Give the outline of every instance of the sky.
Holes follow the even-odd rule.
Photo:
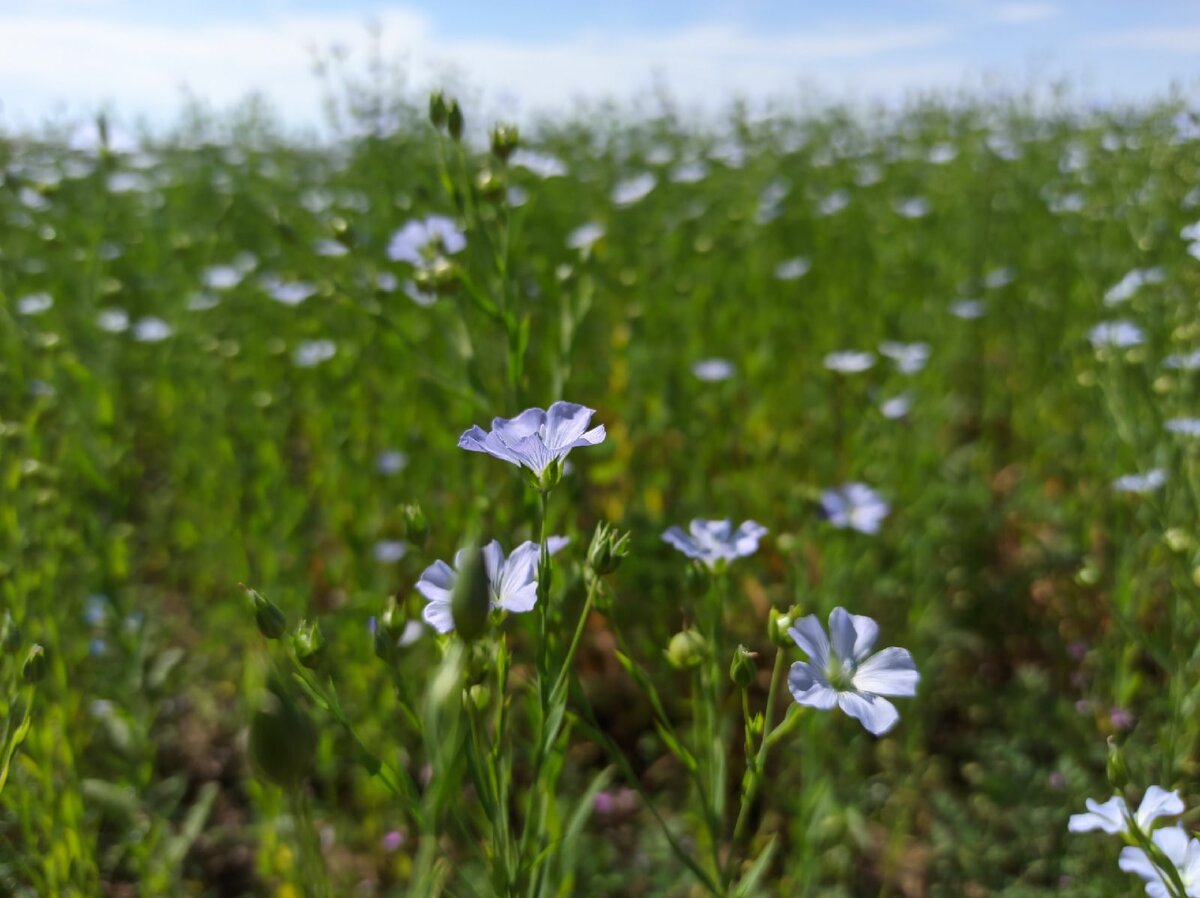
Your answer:
[[[569,110],[579,99],[643,99],[660,88],[684,108],[715,111],[734,97],[803,102],[834,100],[898,103],[918,92],[1023,91],[1065,79],[1080,102],[1101,104],[1163,97],[1174,84],[1187,97],[1200,102],[1200,3],[1195,0],[1054,0],[1027,2],[984,0],[612,0],[601,3],[490,0],[486,2],[342,0],[0,0],[0,127],[30,128],[53,122],[84,120],[103,108],[127,124],[170,125],[190,98],[222,111],[254,91],[265,96],[286,124],[301,128],[321,125],[323,85],[313,72],[314,54],[340,49],[351,71],[365,73],[372,40],[415,93],[449,82],[469,91],[490,115],[518,120],[538,112]]]

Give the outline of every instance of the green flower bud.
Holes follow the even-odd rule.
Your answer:
[[[31,685],[39,683],[45,676],[47,665],[47,658],[44,648],[39,644],[33,644],[26,655],[22,668],[22,678],[25,683]]]
[[[420,545],[424,543],[429,534],[428,522],[419,503],[414,502],[404,505],[402,511],[405,524],[405,529],[408,540],[415,545]]]
[[[408,621],[407,615],[395,596],[389,596],[384,609],[378,620],[378,630],[394,640],[399,639],[403,633]]]
[[[753,683],[757,670],[755,661],[758,653],[751,652],[743,645],[739,645],[734,652],[729,671],[730,677],[734,684],[740,689],[745,690]]]
[[[1108,745],[1108,755],[1106,767],[1107,778],[1113,789],[1119,793],[1123,791],[1129,780],[1129,771],[1123,754],[1114,737],[1110,736],[1107,741]]]
[[[464,128],[464,119],[461,107],[456,99],[449,99],[447,106],[447,130],[452,139],[457,142],[461,140]]]
[[[482,552],[478,547],[472,546],[464,554],[463,560],[460,564],[451,597],[451,612],[457,634],[468,644],[475,641],[486,632],[491,609],[490,586]]]
[[[429,118],[431,123],[436,129],[441,130],[447,123],[448,112],[447,101],[443,92],[439,90],[431,93],[429,100]]]
[[[275,604],[251,588],[243,586],[251,599],[256,623],[260,632],[265,638],[273,640],[281,638],[287,627],[286,615]]]
[[[21,629],[12,617],[11,612],[6,610],[0,624],[0,647],[5,652],[13,652],[21,645],[22,639]]]
[[[669,662],[674,668],[681,670],[697,666],[702,662],[708,646],[702,634],[693,629],[686,629],[674,635],[671,639],[665,654]]]
[[[483,684],[474,684],[468,688],[468,698],[477,711],[482,711],[486,709],[489,703],[491,694],[489,688]]]
[[[606,522],[602,521],[596,527],[588,552],[587,562],[589,570],[596,576],[602,576],[615,572],[619,567],[621,562],[629,553],[629,533],[621,534]]]
[[[491,130],[491,153],[502,162],[506,162],[519,144],[519,132],[515,125],[498,124]]]
[[[479,173],[476,181],[477,187],[481,195],[490,202],[495,202],[504,197],[505,193],[505,186],[503,178],[490,169],[486,168]]]
[[[296,700],[281,677],[272,676],[261,702],[251,721],[249,744],[250,758],[259,773],[276,785],[286,789],[295,788],[311,772],[315,758],[318,736],[317,730],[309,714]]]
[[[796,605],[784,612],[773,608],[769,609],[768,626],[768,639],[776,646],[782,648],[790,648],[796,645],[787,632],[802,615],[800,606]]]
[[[292,638],[292,646],[300,663],[305,667],[311,670],[317,670],[323,663],[327,654],[326,650],[327,645],[318,621],[314,621],[310,624],[306,620],[301,622]]]

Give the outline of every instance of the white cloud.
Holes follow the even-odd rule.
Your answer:
[[[877,75],[887,65],[893,73],[911,63],[913,79],[929,74],[928,50],[947,44],[955,34],[948,26],[863,27],[856,23],[788,33],[754,31],[731,25],[693,25],[662,34],[587,32],[548,42],[490,39],[455,39],[436,36],[432,20],[417,11],[399,9],[377,16],[384,59],[403,59],[414,84],[431,84],[447,71],[457,71],[489,97],[517,97],[523,109],[561,107],[574,99],[643,95],[652,83],[664,84],[681,103],[712,106],[735,94],[764,95],[792,89],[805,80],[895,95],[918,82]],[[78,114],[109,101],[119,114],[168,121],[180,110],[182,89],[219,107],[236,102],[252,90],[268,96],[287,121],[311,123],[320,119],[322,87],[312,73],[312,50],[337,44],[357,49],[367,45],[366,20],[361,16],[281,14],[260,20],[176,27],[114,20],[89,11],[89,0],[71,0],[75,13],[0,13],[5,48],[0,57],[0,92],[5,120],[35,124],[60,104]]]
[[[1000,4],[994,11],[993,16],[996,21],[1008,24],[1023,24],[1041,21],[1057,16],[1060,11],[1056,6],[1047,3],[1025,2]]]

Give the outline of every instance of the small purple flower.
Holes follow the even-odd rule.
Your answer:
[[[766,528],[752,520],[745,521],[734,531],[731,520],[713,520],[693,519],[686,534],[679,526],[672,526],[663,533],[663,540],[687,556],[703,563],[710,569],[716,569],[735,559],[750,555],[757,551],[760,539],[768,532]]]
[[[500,542],[493,540],[482,548],[485,569],[489,580],[489,590],[492,608],[515,612],[531,611],[537,602],[537,573],[540,551],[538,543],[528,541],[515,548],[506,560]],[[425,569],[415,587],[429,601],[422,613],[424,618],[434,629],[443,634],[451,632],[455,627],[451,609],[451,598],[458,572],[469,550],[463,548],[456,554],[453,568],[440,559]]]
[[[392,853],[396,851],[405,844],[405,837],[404,833],[398,830],[392,830],[385,834],[381,840],[381,846],[385,852]]]
[[[587,429],[595,410],[575,403],[558,401],[545,410],[531,407],[512,419],[494,418],[490,433],[475,425],[462,434],[458,444],[460,448],[485,453],[528,469],[539,478],[551,464],[562,461],[573,448],[600,444],[607,435],[603,425]]]
[[[847,714],[859,720],[876,737],[889,731],[899,719],[897,709],[883,696],[910,697],[915,695],[920,676],[907,649],[888,647],[872,655],[879,631],[877,623],[868,616],[850,614],[838,606],[829,617],[830,639],[814,614],[803,617],[787,633],[809,657],[808,662],[795,662],[789,671],[788,686],[795,700],[802,705],[824,710],[838,706]]]
[[[836,527],[853,529],[866,534],[874,534],[879,531],[881,523],[890,511],[890,506],[875,490],[863,483],[855,482],[823,491],[821,498],[822,509],[830,522]]]

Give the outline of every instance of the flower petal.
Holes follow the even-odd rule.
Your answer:
[[[856,638],[856,634],[851,616],[844,608],[839,606],[832,611],[829,618],[830,637],[834,653],[840,660],[852,660]]]
[[[454,631],[454,623],[450,603],[446,601],[432,601],[423,608],[422,617],[438,632],[444,634]]]
[[[879,627],[876,621],[868,616],[851,614],[850,617],[853,623],[856,636],[853,649],[853,657],[856,662],[862,662],[870,653],[878,637]]]
[[[916,688],[920,677],[910,653],[902,648],[890,647],[884,649],[861,662],[854,674],[853,681],[855,688],[866,692],[889,696],[912,696],[916,694]]]
[[[486,573],[491,591],[493,602],[500,593],[504,562],[504,555],[502,547],[498,541],[493,539],[488,543],[481,550]]]
[[[692,538],[687,535],[679,526],[670,526],[662,535],[663,540],[687,556],[693,558],[701,558],[703,553]]]
[[[1148,883],[1161,884],[1161,876],[1143,849],[1131,846],[1125,846],[1119,855],[1118,866],[1122,871],[1135,874]],[[1148,885],[1147,889],[1148,895],[1150,890]]]
[[[854,691],[838,693],[838,704],[844,712],[860,721],[868,731],[877,736],[882,735],[891,729],[899,720],[898,712],[892,703],[882,697],[861,692]]]
[[[446,562],[438,560],[424,570],[419,579],[417,586],[419,590],[421,582],[426,582],[444,590],[452,590],[455,580],[455,572]]]
[[[580,404],[563,401],[557,401],[551,405],[546,412],[545,423],[546,424],[544,442],[548,449],[552,452],[568,448],[583,436],[595,411]]]
[[[1184,805],[1177,791],[1167,791],[1156,785],[1151,785],[1144,795],[1136,813],[1136,821],[1142,830],[1147,831],[1151,828],[1154,821],[1161,817],[1178,815],[1183,813]]]
[[[513,418],[509,419],[496,417],[492,420],[492,432],[503,439],[505,443],[512,444],[532,435],[538,435],[542,427],[546,422],[546,412],[537,408],[528,408]]]
[[[790,667],[788,681],[789,689],[797,703],[823,710],[829,710],[837,703],[838,693],[829,684],[821,673],[807,662],[796,662]]]
[[[511,612],[528,612],[536,606],[538,585],[536,579],[507,589],[500,596],[497,603],[498,607]]]
[[[815,614],[802,617],[787,632],[800,648],[808,654],[811,664],[822,671],[827,667],[829,658],[829,641]]]
[[[1126,825],[1124,817],[1125,803],[1123,797],[1115,795],[1104,803],[1099,803],[1090,798],[1086,800],[1087,813],[1071,815],[1068,822],[1068,831],[1077,833],[1099,830],[1109,834],[1117,834],[1125,831]]]

